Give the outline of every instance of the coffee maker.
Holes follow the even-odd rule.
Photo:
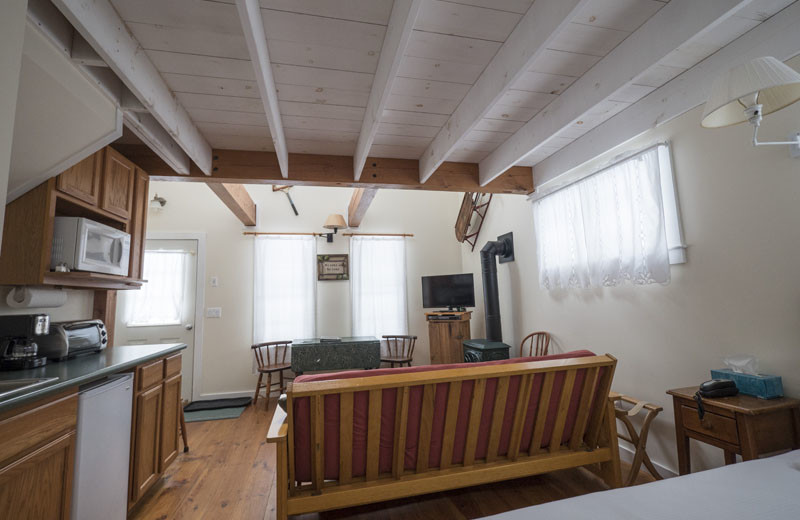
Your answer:
[[[20,315],[0,316],[0,370],[16,370],[36,368],[45,365],[47,360],[46,356],[39,355],[38,348],[35,338],[49,333],[49,316],[45,314],[31,314],[29,315]]]

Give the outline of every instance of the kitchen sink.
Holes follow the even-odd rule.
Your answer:
[[[0,399],[1,399],[10,395],[22,392],[57,380],[57,377],[52,377],[48,378],[30,378],[7,380],[0,380]]]

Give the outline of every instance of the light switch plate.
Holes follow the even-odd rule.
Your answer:
[[[220,307],[209,307],[206,312],[206,316],[209,318],[221,318],[222,316],[222,308]]]

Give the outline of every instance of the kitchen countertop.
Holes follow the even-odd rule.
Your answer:
[[[95,354],[81,356],[67,361],[59,362],[50,361],[43,367],[27,370],[0,371],[0,381],[17,379],[58,377],[58,380],[43,385],[37,386],[25,391],[0,398],[0,412],[2,412],[51,394],[100,379],[106,376],[125,371],[150,360],[168,355],[186,348],[186,344],[181,343],[165,344],[116,346]]]

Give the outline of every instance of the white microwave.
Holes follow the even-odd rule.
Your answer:
[[[85,271],[128,276],[130,245],[130,235],[124,232],[106,225],[81,217],[55,217],[54,224],[53,241],[50,266],[53,270],[60,264],[65,264],[69,270]]]

